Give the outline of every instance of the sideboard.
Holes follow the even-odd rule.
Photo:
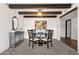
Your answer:
[[[10,41],[10,48],[14,48],[18,45],[24,41],[24,32],[22,31],[14,31],[16,32],[11,32],[9,33]]]

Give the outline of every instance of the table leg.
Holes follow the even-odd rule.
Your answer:
[[[40,33],[40,39],[39,46],[42,46],[42,39],[41,41],[42,38]]]

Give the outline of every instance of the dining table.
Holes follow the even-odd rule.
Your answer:
[[[46,37],[47,33],[46,31],[42,32],[44,31],[38,31],[40,32],[36,32],[32,33],[36,36],[34,37],[39,39],[38,41],[37,39],[39,46],[43,46],[41,45],[47,43],[43,40],[42,39]]]

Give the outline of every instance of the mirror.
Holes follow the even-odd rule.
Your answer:
[[[17,30],[19,26],[19,22],[17,17],[15,15],[12,19],[12,30]]]

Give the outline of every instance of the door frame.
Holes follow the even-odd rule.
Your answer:
[[[70,21],[70,39],[71,37],[71,19],[67,20],[65,22],[65,36],[67,39],[67,22]]]

